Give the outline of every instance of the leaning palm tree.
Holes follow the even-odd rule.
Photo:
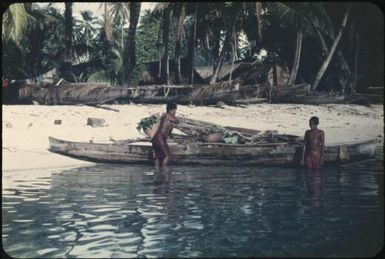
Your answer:
[[[301,3],[290,2],[276,2],[271,4],[270,3],[270,7],[274,13],[275,13],[287,24],[294,26],[296,30],[296,45],[292,68],[289,77],[287,84],[289,86],[294,84],[296,79],[300,62],[302,44],[304,35],[308,35],[315,34],[314,28],[311,20],[318,19],[324,21],[328,20],[327,14],[322,4],[321,3],[299,2]]]
[[[327,56],[319,70],[311,87],[312,94],[313,93],[314,93],[328,66],[329,65],[332,58],[339,42],[341,38],[344,28],[345,28],[350,11],[350,5],[349,5],[344,14],[338,33],[333,42],[332,46],[329,51]]]
[[[223,17],[224,21],[223,21],[226,27],[226,34],[220,54],[213,74],[210,80],[210,84],[215,84],[218,78],[225,57],[225,53],[232,47],[232,54],[231,54],[233,62],[234,63],[238,43],[237,42],[238,38],[237,36],[237,32],[240,28],[240,26],[242,19],[242,13],[244,9],[244,5],[242,3],[234,2],[228,2],[225,6],[223,13]]]

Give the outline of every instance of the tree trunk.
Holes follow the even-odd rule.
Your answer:
[[[187,64],[188,70],[189,83],[192,84],[193,84],[194,66],[195,45],[196,39],[196,30],[197,16],[197,12],[198,6],[199,5],[195,4],[194,24],[192,27],[191,35],[190,40],[188,46],[188,51],[187,56],[188,60]]]
[[[228,29],[224,43],[219,57],[218,62],[213,75],[211,79],[210,80],[210,84],[215,84],[219,75],[220,70],[222,65],[225,53],[227,51],[231,36],[231,29]]]
[[[135,49],[135,44],[136,30],[139,18],[141,6],[141,2],[128,2],[130,3],[125,3],[127,4],[130,11],[129,25],[128,34],[125,40],[124,47],[123,56],[124,78],[124,82],[127,83],[129,78],[129,76],[136,64]]]
[[[161,78],[161,74],[162,60],[164,50],[163,46],[163,42],[161,42],[162,32],[162,26],[163,22],[160,22],[159,25],[158,36],[156,45],[158,48],[158,58],[159,56],[158,65],[158,77]],[[163,14],[164,10],[162,12],[162,17],[163,19]]]
[[[324,38],[321,33],[319,29],[317,28],[319,27],[315,27],[316,29],[317,34],[320,40],[322,49],[323,51],[323,56],[329,55],[328,54],[329,51],[327,45]]]
[[[169,84],[169,49],[168,51],[169,39],[170,24],[171,14],[171,6],[167,6],[163,13],[163,21],[162,25],[163,39],[163,43],[164,51],[161,63],[161,79],[162,83]]]
[[[324,61],[316,76],[315,80],[311,88],[312,93],[314,93],[328,66],[329,65],[332,58],[342,35],[342,33],[346,25],[347,21],[350,11],[350,6],[349,6],[345,13],[337,36],[334,40],[333,44],[329,52],[327,57]]]
[[[262,40],[262,30],[263,26],[262,21],[262,3],[260,2],[256,2],[256,11],[257,29],[257,37],[256,44],[261,44]]]
[[[327,46],[326,42],[319,29],[318,26],[317,26],[313,24],[316,29],[316,31],[321,43],[321,45],[323,52],[322,56],[325,57],[327,56],[329,52],[329,48]],[[342,66],[349,67],[349,66],[345,59],[341,50],[340,50],[336,52],[336,53],[340,59]],[[352,85],[350,83],[351,87],[352,89]],[[350,71],[350,68],[349,69]]]
[[[359,35],[357,32],[356,37],[356,46],[355,57],[354,72],[354,76],[353,83],[351,91],[351,94],[354,94],[356,92],[357,86],[357,82],[358,66],[358,62],[359,44]]]
[[[64,54],[63,73],[63,77],[68,80],[69,79],[71,75],[72,61],[72,54],[73,50],[72,41],[73,21],[72,10],[72,3],[70,2],[66,2],[65,5],[65,50]]]
[[[276,86],[278,85],[277,68],[277,65],[275,60],[273,60],[273,66],[272,64],[273,72],[273,85]]]
[[[232,50],[232,61],[230,71],[229,82],[231,86],[232,78],[233,68],[235,60],[237,56],[236,54],[237,48],[237,38],[235,29],[235,25],[233,25],[232,30],[232,36],[233,36],[232,40],[233,40],[231,44]]]
[[[111,18],[109,14],[108,13],[108,4],[106,1],[104,4],[104,30],[106,37],[107,41],[110,46],[113,40],[112,31],[112,27]]]
[[[303,33],[302,29],[299,29],[297,32],[296,46],[295,55],[294,57],[292,69],[288,80],[287,85],[290,86],[294,85],[298,70],[299,66],[301,52],[302,44]]]
[[[212,51],[213,63],[213,74],[215,71],[215,69],[217,65],[219,57],[220,41],[220,30],[219,26],[214,26],[213,31],[214,29],[214,36],[213,34],[214,42]]]
[[[123,51],[124,45],[124,27],[123,18],[121,18],[121,26],[120,24],[121,28],[121,48]]]
[[[183,24],[185,19],[186,13],[186,7],[187,3],[185,2],[180,2],[180,9],[178,25],[176,35],[175,55],[176,73],[176,82],[180,84],[181,78],[181,36],[183,28]]]

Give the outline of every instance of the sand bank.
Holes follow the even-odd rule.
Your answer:
[[[118,112],[85,106],[50,106],[28,105],[3,105],[2,130],[2,145],[3,171],[26,171],[35,169],[54,168],[83,165],[93,164],[51,153],[48,150],[48,135],[66,140],[79,141],[109,142],[111,138],[117,140],[143,136],[136,130],[137,122],[142,118],[165,110],[165,105],[131,105],[114,105],[106,106],[120,111]],[[384,122],[383,113],[383,105],[376,105],[369,107],[354,105],[325,105],[319,106],[288,104],[257,104],[244,107],[225,106],[221,108],[213,107],[185,106],[179,105],[177,115],[211,122],[226,126],[235,126],[261,130],[276,130],[280,133],[303,135],[308,128],[308,121],[311,116],[317,116],[321,119],[319,127],[325,131],[326,139],[326,144],[331,144],[378,138],[383,139]],[[104,118],[106,122],[104,127],[91,127],[86,125],[88,117]],[[62,120],[61,125],[55,125],[53,120]]]

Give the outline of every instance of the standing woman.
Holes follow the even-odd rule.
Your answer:
[[[171,153],[169,147],[167,143],[167,139],[173,128],[173,123],[179,123],[175,115],[176,113],[177,107],[176,103],[168,103],[166,109],[166,114],[162,115],[160,125],[156,133],[152,139],[152,145],[154,153],[153,152],[153,157],[155,161],[155,166],[167,166],[171,158]]]

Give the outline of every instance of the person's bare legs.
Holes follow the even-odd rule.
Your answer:
[[[158,158],[156,159],[155,160],[155,165],[156,167],[160,167],[161,163],[159,158]]]
[[[171,156],[166,156],[163,161],[162,166],[167,166],[171,158]]]

